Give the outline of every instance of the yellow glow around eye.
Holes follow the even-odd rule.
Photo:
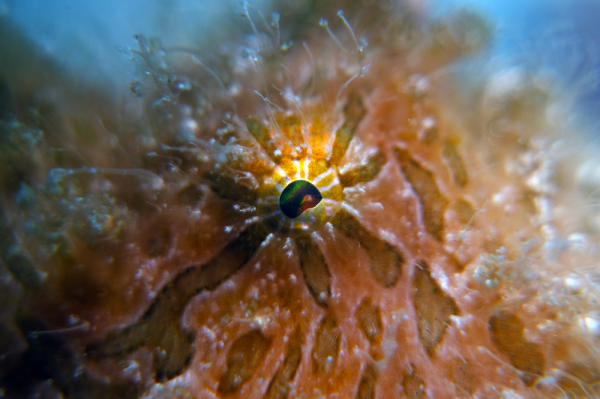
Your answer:
[[[275,165],[274,169],[270,176],[264,179],[257,192],[257,213],[273,230],[287,234],[305,234],[320,228],[332,218],[340,207],[343,199],[343,190],[335,168],[330,168],[328,162],[335,137],[334,133],[319,120],[305,126],[304,118],[297,118],[293,116],[282,116],[277,114],[273,117],[278,121],[280,131],[277,135],[265,124],[254,119],[249,122],[248,129]],[[315,192],[303,190],[311,185]],[[306,182],[307,186],[298,182]]]
[[[341,205],[343,198],[343,192],[335,169],[328,168],[326,164],[326,152],[320,156],[314,157],[310,155],[298,160],[292,160],[280,161],[271,175],[263,181],[258,191],[258,215],[268,220],[267,224],[275,230],[292,235],[309,233],[322,227],[331,220]],[[301,180],[314,187],[315,193],[306,191],[303,195],[294,192],[298,190],[302,191]],[[316,145],[331,140],[323,134],[317,141],[313,140]],[[307,153],[311,154],[313,148],[309,145]],[[299,195],[290,196],[295,193]]]

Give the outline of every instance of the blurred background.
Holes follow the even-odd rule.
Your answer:
[[[134,34],[160,37],[165,45],[200,46],[216,35],[222,34],[240,22],[241,0],[210,1],[194,0],[121,0],[89,1],[57,0],[51,2],[43,0],[0,0],[0,52],[2,60],[0,68],[9,76],[20,75],[22,80],[31,80],[35,74],[23,74],[24,70],[31,70],[39,66],[31,65],[34,59],[51,61],[52,67],[63,73],[73,74],[76,84],[99,86],[108,91],[115,91],[127,84],[132,74],[126,56],[120,49],[135,45]],[[425,13],[434,16],[462,7],[478,10],[488,19],[497,32],[492,55],[502,57],[504,63],[513,63],[534,68],[544,67],[554,72],[563,82],[577,90],[579,100],[593,115],[600,111],[600,92],[597,86],[597,73],[600,63],[598,40],[600,30],[596,17],[600,11],[600,0],[573,0],[569,1],[547,0],[410,0],[414,5],[423,9]],[[256,0],[251,3],[259,8],[268,0]],[[50,65],[46,64],[44,74],[50,74]]]
[[[1,53],[10,57],[2,57],[3,70],[33,68],[24,57],[33,55],[38,59],[51,60],[52,66],[75,77],[78,83],[86,85],[99,85],[109,92],[127,85],[131,77],[127,56],[121,49],[135,45],[134,35],[139,34],[154,37],[160,37],[164,44],[185,46],[203,43],[210,37],[210,33],[225,29],[233,11],[241,3],[233,0],[215,2],[188,0],[134,0],[130,1],[108,0],[99,2],[87,1],[58,0],[50,2],[42,0],[0,0],[0,33]]]
[[[566,96],[570,97],[577,114],[571,116],[582,122],[588,128],[579,131],[587,138],[598,144],[598,135],[600,108],[600,28],[595,17],[600,11],[600,1],[590,0],[557,1],[553,0],[431,0],[428,4],[429,13],[434,16],[462,7],[466,7],[478,11],[486,17],[496,32],[490,53],[491,57],[489,66],[495,69],[517,67],[523,68],[535,74],[540,73],[557,84]]]

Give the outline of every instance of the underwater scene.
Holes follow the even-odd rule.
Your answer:
[[[185,0],[80,2],[0,1],[0,398],[171,398],[434,399],[600,398],[600,144],[598,138],[600,50],[595,18],[600,2],[580,0],[574,2],[497,0],[476,2],[407,0],[209,2]]]

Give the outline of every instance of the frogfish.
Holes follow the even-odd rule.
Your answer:
[[[270,11],[244,1],[234,15],[239,30],[203,48],[165,46],[157,37],[136,36],[137,46],[125,49],[138,71],[118,103],[92,96],[97,107],[82,109],[25,97],[4,80],[1,93],[10,105],[1,114],[0,178],[3,192],[0,225],[3,285],[1,383],[3,397],[126,398],[587,398],[600,396],[599,215],[592,205],[597,192],[578,183],[577,139],[552,117],[560,110],[560,92],[525,67],[475,72],[495,36],[490,22],[466,8],[432,19],[412,2],[363,1],[359,2],[301,2]]]

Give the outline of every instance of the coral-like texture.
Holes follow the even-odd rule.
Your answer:
[[[16,298],[3,310],[2,341],[7,342],[1,367],[3,392],[7,397],[59,393],[68,398],[447,398],[590,397],[599,395],[597,277],[583,266],[597,263],[599,230],[586,220],[584,195],[569,178],[556,176],[565,163],[547,113],[552,100],[546,90],[523,72],[517,80],[500,73],[480,79],[465,99],[447,71],[458,61],[484,50],[492,35],[483,19],[465,10],[433,22],[410,7],[380,2],[346,4],[343,12],[321,2],[284,7],[269,20],[247,3],[242,4],[246,33],[204,50],[161,47],[160,41],[138,37],[139,48],[129,52],[143,72],[115,114],[98,109],[95,117],[84,117],[60,105],[40,104],[35,111],[8,112],[1,121],[0,178],[4,193],[0,225],[0,252],[7,289]]]

